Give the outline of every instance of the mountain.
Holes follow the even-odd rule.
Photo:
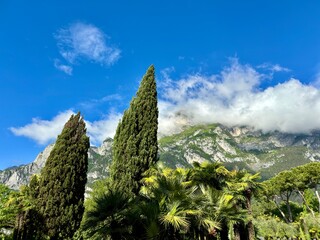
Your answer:
[[[54,144],[50,144],[36,157],[35,161],[29,164],[16,167],[13,167],[0,171],[0,183],[2,183],[13,189],[19,189],[20,186],[28,183],[31,175],[39,173],[43,167],[50,153],[53,148]],[[87,179],[88,177],[88,183],[87,188],[90,188],[93,182],[104,177],[108,175],[109,167],[111,163],[112,159],[112,144],[113,140],[110,138],[108,138],[98,147],[91,146],[88,152],[88,162],[89,162]]]
[[[281,171],[313,161],[320,161],[320,132],[316,131],[310,134],[292,134],[277,132],[264,133],[261,131],[256,131],[252,128],[248,127],[235,127],[229,128],[219,124],[212,124],[210,125],[193,126],[186,129],[182,132],[171,136],[164,137],[159,140],[160,154],[160,160],[171,167],[178,166],[188,166],[194,161],[202,162],[203,161],[215,161],[222,162],[229,168],[245,168],[255,172],[261,172],[262,178],[268,178]]]
[[[9,187],[13,189],[17,189],[22,185],[24,185],[28,183],[30,176],[34,174],[39,173],[42,168],[43,168],[47,158],[48,158],[50,153],[53,148],[54,144],[51,144],[47,146],[43,152],[39,153],[35,160],[31,163],[26,165],[22,165],[17,167],[13,167],[3,170],[5,171],[0,171],[0,183],[3,183]]]
[[[159,154],[160,160],[166,165],[172,167],[186,167],[192,165],[192,162],[214,161],[223,162],[229,168],[245,168],[254,172],[261,172],[262,178],[268,178],[281,171],[313,161],[320,161],[320,132],[316,131],[310,134],[292,134],[277,132],[273,132],[265,133],[261,131],[257,131],[249,127],[228,127],[218,124],[190,126],[179,133],[163,137],[159,141]],[[3,183],[14,189],[18,189],[22,185],[28,183],[28,179],[32,174],[39,173],[51,151],[53,144],[51,144],[42,152],[37,157],[34,162],[26,165],[11,168],[0,171],[0,183]],[[112,159],[112,139],[109,138],[104,141],[100,147],[91,147],[88,152],[89,158],[88,183],[87,188],[91,188],[93,182],[107,176]]]

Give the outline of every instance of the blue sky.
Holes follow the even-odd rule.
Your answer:
[[[34,1],[30,2],[2,0],[0,4],[1,47],[0,52],[0,169],[31,162],[48,143],[52,142],[71,113],[81,111],[87,123],[92,144],[99,145],[105,137],[112,137],[116,125],[139,85],[139,81],[150,64],[155,64],[159,90],[160,134],[169,134],[175,131],[186,121],[192,123],[221,122],[230,126],[251,124],[255,128],[265,131],[308,132],[320,128],[319,116],[320,112],[320,32],[320,1],[208,1],[144,1]]]

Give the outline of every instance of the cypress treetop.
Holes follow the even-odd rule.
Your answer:
[[[111,178],[121,186],[128,192],[138,193],[141,185],[140,182],[142,175],[152,164],[156,163],[157,159],[158,145],[157,141],[158,119],[157,94],[154,65],[151,65],[144,76],[136,95],[132,100],[129,108],[125,111],[122,119],[119,123],[117,129],[114,139],[113,152],[113,164],[111,170]]]
[[[86,130],[84,121],[79,113],[71,116],[69,120],[65,125],[61,133],[58,137],[55,145],[49,156],[41,174],[39,185],[39,193],[38,202],[39,210],[45,220],[45,225],[47,233],[51,239],[70,239],[79,227],[84,210],[83,202],[84,202],[85,185],[87,180],[88,158],[87,152],[90,145],[89,139],[86,135]]]

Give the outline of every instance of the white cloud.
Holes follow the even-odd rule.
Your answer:
[[[107,102],[111,103],[112,102],[118,102],[122,100],[123,99],[121,95],[117,94],[112,94],[103,97],[99,99],[93,99],[79,103],[79,107],[80,105],[82,109],[83,108],[87,110],[89,110],[97,107],[97,106]]]
[[[11,127],[10,130],[17,136],[22,136],[33,139],[34,140],[38,143],[41,144],[46,144],[51,141],[53,141],[62,130],[63,126],[74,112],[70,110],[68,110],[60,113],[52,119],[50,120],[43,120],[38,118],[34,118],[32,119],[32,123],[26,125],[22,127]]]
[[[122,116],[120,113],[109,113],[111,114],[107,115],[104,119],[92,122],[86,121],[86,124],[91,143],[95,145],[99,145],[108,137],[113,138],[116,130],[116,128]]]
[[[278,72],[288,72],[291,70],[278,64],[275,64],[265,63],[260,65],[256,68],[260,68],[269,70],[273,73]]]
[[[278,64],[276,64],[272,66],[271,70],[275,72],[289,72],[290,70],[290,69],[283,67]]]
[[[316,87],[318,89],[320,89],[320,72],[318,72],[315,76],[314,80],[310,83],[310,85]]]
[[[162,134],[169,134],[178,130],[186,123],[192,124],[207,123],[221,123],[229,126],[242,125],[247,125],[265,131],[271,131],[276,130],[294,133],[307,133],[315,129],[320,129],[320,118],[314,117],[320,115],[320,91],[313,86],[305,85],[295,79],[291,79],[281,84],[261,90],[260,88],[261,84],[265,79],[266,75],[260,73],[250,65],[241,65],[235,58],[229,67],[226,67],[220,74],[208,76],[200,75],[192,75],[180,80],[165,80],[165,84],[159,102],[160,121],[159,119],[159,131]]]
[[[176,70],[175,69],[172,65],[171,67],[169,67],[165,68],[160,71],[161,74],[164,79],[169,79],[169,75]]]
[[[78,22],[78,23],[73,24],[68,28],[64,28],[59,30],[55,36],[58,42],[59,51],[62,56],[69,64],[73,64],[82,59],[86,59],[103,65],[111,65],[117,61],[120,57],[120,50],[109,43],[109,38],[104,34],[102,30],[93,25]]]
[[[44,120],[37,118],[32,119],[32,123],[26,125],[22,127],[13,127],[9,129],[17,136],[23,136],[31,139],[35,141],[39,144],[44,145],[55,140],[56,138],[61,132],[65,123],[66,123],[72,114],[76,114],[73,111],[69,110],[60,113],[50,120]],[[86,122],[87,131],[90,138],[91,143],[95,145],[99,145],[102,141],[109,137],[113,138],[115,133],[116,128],[118,123],[121,118],[121,114],[117,113],[111,113],[104,118],[104,119],[92,122],[88,121],[84,121]]]
[[[266,88],[260,88],[268,74],[258,72],[259,68],[240,64],[237,59],[233,59],[230,64],[217,74],[208,76],[199,74],[188,76],[182,79],[174,80],[170,79],[169,72],[165,71],[164,80],[159,82],[159,135],[167,135],[181,130],[186,124],[222,123],[228,126],[245,125],[268,132],[275,130],[292,133],[308,133],[313,130],[320,129],[320,106],[320,90],[313,86],[304,84],[296,79],[290,79],[280,84]],[[28,137],[36,141],[40,144],[45,144],[55,139],[61,131],[64,124],[73,112],[69,110],[59,114],[51,120],[33,119],[31,123],[21,127],[10,129],[15,135]],[[93,122],[85,121],[92,144],[98,145],[108,137],[113,137],[118,123],[121,117],[120,113],[112,112],[104,118]],[[97,102],[122,99],[119,95],[112,95],[88,103],[93,104]]]
[[[54,64],[55,67],[59,70],[64,72],[69,75],[72,75],[73,68],[71,66],[62,64],[61,63],[58,59],[55,59]]]

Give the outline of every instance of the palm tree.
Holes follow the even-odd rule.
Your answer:
[[[227,179],[229,179],[230,172],[220,163],[216,162],[212,163],[208,162],[199,163],[194,161],[193,166],[194,168],[190,170],[189,178],[195,183],[193,184],[202,184],[218,190],[222,190],[222,189],[225,185]]]
[[[157,207],[157,216],[153,216],[153,221],[148,222],[156,223],[157,228],[150,224],[154,229],[158,229],[158,234],[163,237],[152,239],[179,239],[183,237],[190,239],[194,239],[204,235],[204,232],[208,233],[218,227],[218,223],[209,217],[207,213],[203,211],[202,205],[203,197],[198,194],[197,189],[198,187],[193,185],[188,179],[190,173],[189,170],[181,169],[171,170],[173,169],[164,168],[160,165],[158,168],[150,170],[146,177],[143,180],[143,186],[140,193],[147,198],[153,205]]]
[[[238,200],[238,206],[244,205],[245,208],[248,212],[248,221],[246,225],[247,237],[250,240],[255,240],[255,235],[254,226],[252,220],[253,220],[252,211],[252,206],[251,202],[253,194],[257,192],[257,190],[261,188],[261,185],[257,181],[260,177],[260,173],[251,174],[245,170],[236,171],[236,170],[231,172],[231,177],[229,181],[227,181],[227,187],[229,191],[233,192],[233,196],[237,196]],[[235,226],[238,227],[238,232],[240,231],[239,226]],[[240,233],[235,233],[238,235]]]
[[[239,185],[237,177],[239,171],[229,171],[220,163],[212,163],[206,162],[201,164],[197,163],[194,163],[194,167],[191,171],[190,177],[194,183],[202,186],[203,184],[202,190],[206,189],[202,193],[209,199],[209,206],[211,206],[212,215],[221,222],[221,228],[219,231],[220,237],[223,239],[233,238],[234,233],[235,231],[235,238],[238,237],[240,230],[236,230],[242,225],[243,225],[247,215],[243,210],[239,203],[245,202],[246,199],[243,194],[243,188],[239,189]]]
[[[109,239],[113,240],[128,239],[134,239],[131,234],[132,230],[132,225],[133,219],[132,212],[133,199],[118,188],[114,186],[109,185],[104,191],[98,190],[96,191],[100,193],[96,195],[92,194],[93,197],[86,202],[86,209],[83,221],[81,227],[82,230],[86,236],[95,239]]]
[[[219,223],[220,227],[215,229],[218,234],[220,235],[220,239],[225,240],[234,239],[234,226],[241,223],[245,222],[247,215],[247,211],[243,209],[236,207],[239,199],[235,196],[229,193],[227,189],[221,190],[217,190],[208,186],[200,185],[200,187],[202,194],[206,199],[205,205],[206,210],[204,211],[209,212],[214,221]]]

